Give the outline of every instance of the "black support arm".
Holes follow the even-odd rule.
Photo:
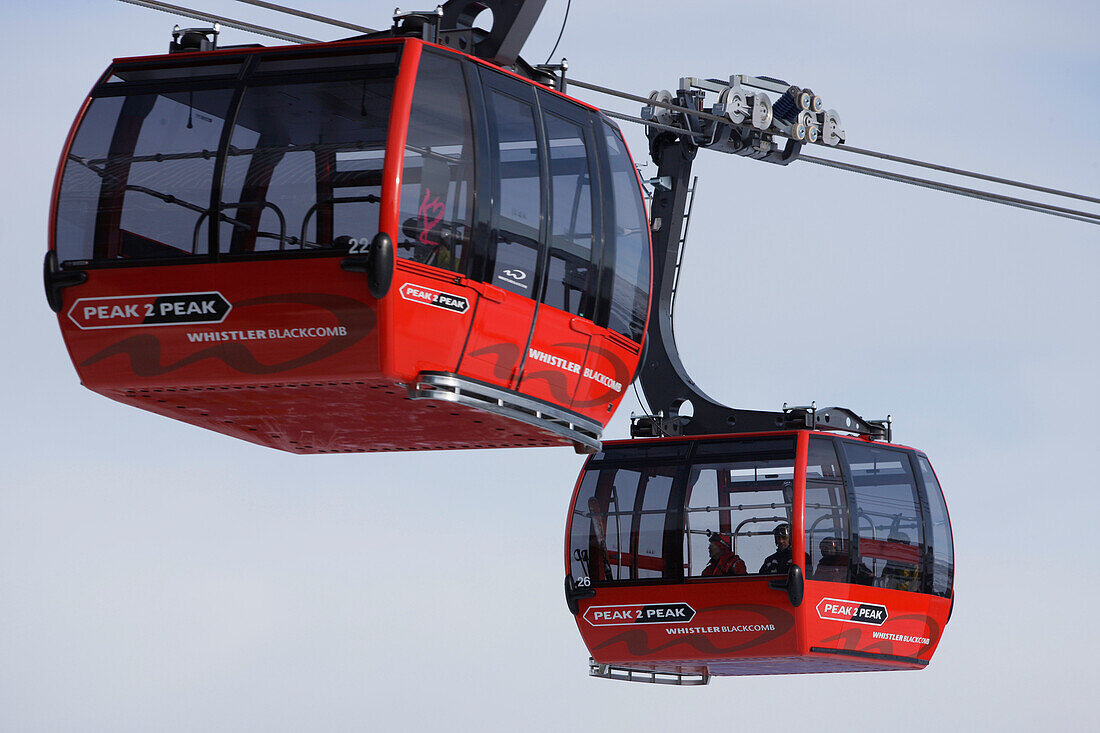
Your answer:
[[[545,0],[449,0],[442,4],[441,30],[459,30],[472,28],[478,14],[485,10],[491,10],[493,17],[493,23],[488,35],[477,41],[473,53],[500,66],[508,67],[516,63],[521,49],[533,29],[545,4]]]
[[[754,432],[799,428],[846,431],[889,441],[893,438],[890,421],[866,421],[847,408],[806,406],[785,408],[779,412],[758,411],[726,407],[706,394],[689,377],[679,355],[674,336],[672,302],[681,250],[692,165],[698,149],[691,136],[665,132],[651,133],[650,153],[658,168],[656,183],[651,205],[651,231],[653,246],[653,273],[654,291],[651,303],[644,360],[638,378],[652,414],[632,421],[632,436],[697,435]],[[685,404],[691,402],[691,416],[682,416]]]
[[[672,319],[672,297],[680,251],[692,164],[698,149],[688,136],[660,133],[651,139],[651,154],[658,168],[658,183],[651,204],[651,226],[653,245],[653,280],[655,288],[651,304],[645,358],[638,378],[653,416],[635,421],[631,432],[638,435],[660,435],[703,434],[773,430],[782,427],[809,427],[804,414],[736,409],[725,406],[705,394],[689,377],[678,354]],[[680,413],[686,401],[691,403],[692,417],[682,417]]]

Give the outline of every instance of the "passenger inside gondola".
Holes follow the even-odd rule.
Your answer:
[[[793,555],[791,544],[791,531],[789,523],[781,523],[772,531],[777,551],[765,559],[759,570],[759,574],[780,574],[787,573],[791,563]],[[810,567],[810,557],[808,553],[806,555],[804,568]]]
[[[848,558],[842,550],[840,541],[835,537],[830,536],[823,539],[820,543],[821,558],[811,578],[813,580],[835,582],[847,582],[848,576]]]
[[[691,468],[688,479],[684,557],[691,570],[690,575],[697,577],[702,574],[711,547],[705,538],[716,532],[730,539],[732,551],[750,567],[757,568],[778,546],[773,544],[773,527],[780,523],[788,527],[786,539],[789,547],[790,508],[793,497],[794,458],[786,452],[786,444],[763,444],[764,455],[745,455],[743,447],[738,453],[726,447],[702,450]]]
[[[427,53],[421,60],[411,109],[403,166],[400,208],[401,235],[397,243],[397,253],[399,257],[462,273],[466,265],[462,255],[470,241],[474,190],[474,163],[473,136],[465,84],[460,64],[454,59]]]
[[[773,529],[773,534],[777,551],[765,559],[758,572],[762,574],[774,574],[787,572],[792,556],[792,552],[790,544],[790,529],[789,524],[783,523]]]
[[[709,550],[710,561],[701,573],[703,577],[742,575],[747,575],[747,569],[743,560],[733,552],[730,540],[720,533],[713,532],[709,534]]]

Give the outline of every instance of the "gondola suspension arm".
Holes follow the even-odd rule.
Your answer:
[[[885,439],[891,438],[889,421],[867,421],[845,408],[786,407],[780,413],[727,407],[706,394],[690,378],[679,355],[674,334],[672,307],[678,263],[681,255],[692,166],[700,146],[785,165],[796,159],[806,139],[822,140],[828,119],[827,143],[838,144],[844,138],[836,111],[822,112],[820,99],[811,92],[770,79],[734,76],[727,87],[713,81],[683,78],[677,94],[653,92],[641,117],[657,124],[647,130],[651,156],[658,168],[651,205],[650,222],[653,247],[653,284],[646,350],[638,379],[653,414],[632,419],[632,436],[694,435],[796,428],[839,429]],[[748,95],[742,86],[751,84],[773,91],[783,89],[781,100],[773,106],[764,94]],[[703,93],[718,90],[720,102],[712,114],[702,111]],[[702,123],[692,125],[688,118],[695,118]],[[775,140],[786,139],[782,147]]]

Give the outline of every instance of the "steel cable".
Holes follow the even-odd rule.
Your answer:
[[[153,0],[118,0],[125,3],[131,4],[209,23],[217,23],[225,26],[298,44],[321,43],[319,39],[312,38],[284,32],[273,29],[191,9]]]
[[[239,2],[271,10],[322,23],[368,34],[377,32],[376,30],[355,24],[331,18],[260,0],[236,0]]]
[[[953,193],[1093,223],[1100,223],[1100,216],[1084,212],[1064,208],[936,182],[840,162],[803,155],[798,158],[808,162]],[[845,145],[828,146],[818,143],[818,147],[874,157],[960,176],[970,177],[998,184],[1100,204],[1100,198],[943,165]],[[654,106],[724,124],[730,124],[729,119],[702,111],[663,102],[569,78],[568,83],[586,89],[650,106]],[[675,128],[603,109],[610,116],[660,129],[698,137],[698,133],[681,128]]]
[[[1100,198],[1075,193],[1041,186],[952,167],[854,147],[841,144],[830,149],[839,150],[929,169],[952,174],[969,177],[1009,186],[1013,186],[1064,197],[1100,204]]]
[[[906,175],[802,154],[799,159],[813,164],[959,195],[1099,225],[1100,215]],[[837,146],[820,146],[827,148],[880,159],[1047,194],[1100,204],[1100,198],[948,166],[841,144]],[[154,0],[118,0],[126,3],[200,20],[295,43],[321,43],[319,39],[310,38]],[[600,93],[728,125],[729,119],[710,113],[664,102],[570,78],[568,84]],[[365,33],[375,32],[369,28],[259,0],[237,0],[240,2],[281,12],[311,20]],[[608,116],[695,138],[702,136],[697,132],[603,109]],[[565,26],[563,21],[559,42]]]
[[[833,160],[804,155],[800,155],[798,159],[814,164],[908,184],[1029,210],[1100,225],[1100,215],[1002,195],[954,185],[856,165]]]

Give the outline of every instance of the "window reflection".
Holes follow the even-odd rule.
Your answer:
[[[57,207],[57,243],[61,261],[181,258],[209,254],[212,233],[223,254],[346,248],[351,239],[371,239],[377,232],[382,159],[388,125],[395,56],[392,52],[341,57],[342,71],[315,71],[326,59],[314,57],[280,60],[288,76],[253,77],[242,91],[233,73],[237,63],[121,67],[94,95],[78,129],[63,172]],[[171,89],[177,81],[196,75],[217,74],[206,89]],[[148,91],[151,81],[165,83],[163,91]],[[229,135],[223,134],[226,119],[235,120]],[[211,200],[220,184],[220,203]],[[223,161],[224,173],[214,180]],[[310,74],[288,74],[306,69]]]
[[[848,507],[847,496],[836,451],[831,440],[814,437],[810,441],[808,455],[805,519],[805,549],[811,560],[806,569],[809,579],[834,582],[849,582],[850,544],[848,536]]]
[[[591,175],[583,128],[552,113],[546,113],[545,119],[550,155],[551,194],[552,202],[548,281],[544,300],[547,304],[574,314],[591,317],[582,310],[584,296],[589,284],[593,239]]]
[[[948,513],[939,483],[927,458],[923,456],[917,456],[918,462],[928,496],[928,504],[932,528],[931,553],[933,558],[932,573],[932,592],[937,595],[951,597],[953,582],[953,545]]]
[[[231,253],[310,250],[337,247],[346,249],[351,240],[370,240],[377,233],[383,159],[390,102],[391,80],[364,79],[255,86],[247,88],[230,142],[222,200],[223,217],[219,234],[221,251]]]
[[[852,530],[855,542],[853,582],[898,590],[922,591],[920,569],[924,537],[918,490],[911,468],[908,455],[899,451],[846,441],[841,441],[851,477],[853,501]]]
[[[747,575],[765,572],[765,562],[776,553],[775,530],[782,525],[790,526],[793,492],[793,454],[790,459],[741,460],[728,462],[694,465],[689,473],[685,528],[685,559],[690,576],[701,576],[712,559],[710,546],[716,534],[744,564]]]
[[[491,280],[492,284],[529,297],[535,297],[532,288],[536,273],[542,213],[542,186],[534,110],[529,103],[493,89],[488,95],[493,124],[497,136],[496,148],[499,176],[497,197],[495,254]]]
[[[795,438],[784,437],[658,442],[605,447],[588,465],[579,490],[570,528],[571,573],[594,582],[642,581],[649,578],[681,579],[785,574],[793,558]],[[857,584],[951,597],[953,555],[946,507],[927,459],[913,452],[860,441],[813,436],[809,440],[803,527],[805,554],[801,565],[807,580]],[[929,495],[924,500],[914,470],[914,459]],[[931,548],[923,527],[931,526]]]
[[[428,53],[421,58],[412,105],[405,153],[400,206],[401,229],[397,249],[399,256],[447,269],[465,271],[464,256],[470,241],[474,185],[474,153],[469,108],[460,62]]]
[[[575,577],[587,577],[596,582],[679,577],[682,569],[675,554],[678,540],[677,510],[671,510],[675,470],[671,468],[630,468],[624,467],[589,471],[583,480],[574,510],[570,540],[571,571]]]
[[[220,136],[233,90],[217,89],[94,99],[81,125],[65,164],[58,207],[58,248],[60,260],[133,259],[184,257],[207,252],[206,220]]]
[[[637,174],[626,148],[618,131],[605,123],[604,132],[610,162],[614,204],[614,277],[611,296],[610,328],[641,343],[647,315],[650,280],[650,249],[648,221],[640,195]]]

